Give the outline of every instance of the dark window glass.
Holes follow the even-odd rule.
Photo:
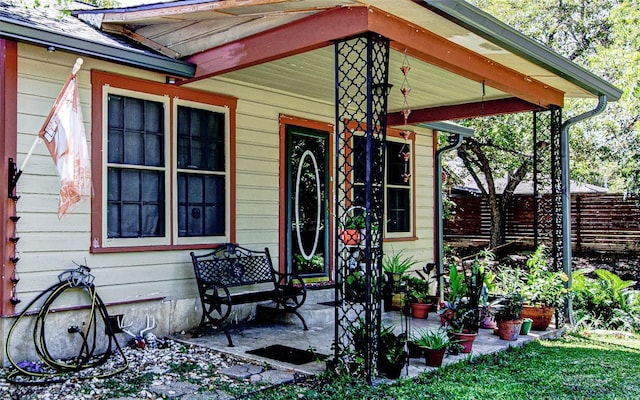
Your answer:
[[[135,165],[154,166],[160,167],[164,165],[164,108],[162,103],[123,96],[110,95],[108,105],[108,163]]]
[[[410,145],[399,142],[387,142],[387,185],[393,185],[410,186],[409,180],[405,181],[403,177],[405,173],[405,165],[406,165],[403,154],[409,152],[410,152]],[[408,165],[407,167],[407,173],[411,173]]]
[[[223,176],[181,173],[178,177],[178,224],[179,236],[184,237],[225,235],[225,180]]]
[[[183,237],[206,236],[225,235],[225,176],[197,173],[178,172],[178,236]],[[224,172],[225,168],[224,133],[225,135],[224,114],[190,107],[178,106],[178,154],[177,158],[178,168],[191,170]]]
[[[224,114],[200,109],[178,106],[178,168],[211,171],[224,171],[225,165],[224,136],[225,132],[224,119]]]
[[[108,186],[109,190],[107,206],[107,237],[114,238],[161,237],[165,235],[164,207],[164,181],[162,172],[143,170],[108,168]]]
[[[164,167],[164,108],[163,103],[110,94],[108,104],[108,162],[112,164],[107,170],[107,238],[165,237],[165,202],[164,171],[129,168],[120,168],[117,164],[133,166]]]
[[[387,188],[387,232],[410,232],[410,217],[411,213],[410,204],[410,190],[402,188],[398,189],[394,188]]]

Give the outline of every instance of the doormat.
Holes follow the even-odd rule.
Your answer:
[[[272,345],[269,346],[247,351],[247,353],[296,365],[300,365],[316,361],[321,361],[327,359],[327,355],[312,352],[308,350],[304,350],[282,345]]]

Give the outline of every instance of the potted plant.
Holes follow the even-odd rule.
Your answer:
[[[391,379],[396,379],[400,376],[402,369],[406,364],[407,358],[407,353],[405,349],[406,341],[406,334],[394,334],[394,326],[384,326],[383,324],[378,340],[378,365],[380,373]]]
[[[523,306],[523,298],[521,294],[517,293],[513,293],[506,296],[501,303],[496,313],[497,328],[498,334],[501,339],[514,341],[518,339],[520,329],[522,322],[520,316]]]
[[[479,305],[485,286],[485,269],[476,256],[472,265],[471,272],[463,275],[466,280],[464,287],[466,287],[465,296],[458,304],[458,308],[453,314],[449,324],[450,333],[455,340],[463,345],[463,353],[470,353],[477,334],[479,323]],[[457,276],[455,279],[460,280]],[[459,275],[456,270],[456,275]]]
[[[458,272],[457,268],[454,263],[450,266],[449,277],[449,284],[446,291],[444,301],[440,306],[438,313],[440,316],[442,326],[448,326],[455,314],[464,297],[466,296],[467,288],[465,282],[464,274]]]
[[[450,343],[449,337],[444,330],[423,329],[425,330],[416,330],[416,333],[412,337],[413,344],[421,348],[424,353],[425,361],[428,366],[435,367],[441,366],[444,355]]]
[[[411,267],[417,264],[417,261],[411,256],[403,256],[403,250],[401,250],[383,258],[382,267],[387,279],[387,286],[386,291],[389,296],[391,296],[391,305],[390,309],[400,309],[403,295],[401,289],[403,285],[403,277],[406,271]]]
[[[340,228],[339,236],[341,241],[346,245],[358,245],[361,241],[361,230],[366,229],[366,219],[364,214],[359,213],[354,215],[346,215],[344,220]]]
[[[411,315],[415,318],[427,318],[429,312],[432,308],[432,297],[429,290],[430,286],[429,281],[415,277],[410,277],[408,285],[408,297],[407,299],[410,305],[412,314]]]
[[[564,272],[558,271],[551,271],[549,268],[548,258],[544,247],[540,246],[535,251],[527,260],[527,266],[529,270],[525,277],[526,284],[523,287],[523,293],[525,304],[523,308],[522,318],[529,318],[533,320],[531,329],[541,331],[546,330],[551,321],[556,308],[562,307],[569,292],[565,285],[568,280],[567,276]]]

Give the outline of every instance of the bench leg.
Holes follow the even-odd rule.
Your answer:
[[[296,310],[297,311],[293,311],[293,315],[294,313],[301,321],[303,325],[305,331],[309,330],[308,328],[305,320],[300,313]]]

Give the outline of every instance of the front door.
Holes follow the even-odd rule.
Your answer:
[[[329,186],[328,166],[329,144],[327,132],[298,126],[287,125],[285,130],[287,147],[286,180],[286,254],[289,272],[294,272],[305,278],[324,278],[328,277],[329,253],[329,200],[327,195]]]

